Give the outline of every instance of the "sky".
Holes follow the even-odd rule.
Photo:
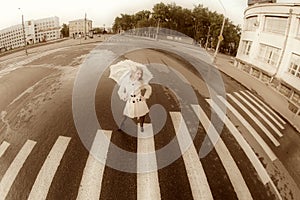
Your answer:
[[[142,10],[151,10],[156,3],[162,2],[166,4],[171,3],[175,3],[180,6],[191,9],[196,5],[201,4],[213,11],[216,11],[223,14],[236,24],[243,24],[243,14],[249,0],[81,0],[83,1],[75,0],[71,1],[57,0],[7,0],[0,8],[0,30],[13,25],[21,24],[22,14],[24,15],[24,20],[27,20],[45,18],[55,16],[59,17],[60,24],[67,23],[72,20],[84,18],[86,12],[87,14],[87,18],[93,20],[93,27],[112,27],[115,17],[120,16],[121,13],[132,14]],[[277,2],[295,2],[300,0],[277,0]]]

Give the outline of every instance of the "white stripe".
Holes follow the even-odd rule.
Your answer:
[[[0,146],[0,157],[3,155],[9,146],[10,144],[5,141],[4,140]]]
[[[279,120],[280,120],[282,124],[286,124],[286,122],[279,116],[277,115],[279,114],[277,114],[267,105],[261,100],[250,92],[251,91],[245,91],[253,97],[259,102],[268,110]]]
[[[271,181],[271,180],[267,172],[257,157],[255,153],[250,146],[242,136],[235,126],[233,124],[215,102],[214,103],[211,99],[207,99],[207,101],[210,105],[215,111],[225,124],[232,134],[240,146],[243,150],[250,161],[256,170],[261,180],[262,180],[263,184],[266,184]]]
[[[268,174],[266,170],[250,146],[246,141],[241,135],[237,129],[229,119],[225,115],[216,103],[209,99],[210,100],[207,100],[211,106],[216,112],[220,118],[221,119],[223,119],[223,121],[231,132],[239,144],[241,148],[242,148],[252,164],[256,170],[259,176],[263,183],[264,184],[270,183],[271,187],[273,187],[274,190],[279,200],[283,200],[279,192],[274,183]]]
[[[244,95],[245,96],[258,107],[270,118],[274,121],[277,125],[278,126],[282,129],[284,129],[283,125],[274,118],[267,110],[258,103],[252,98],[243,91],[241,91],[242,95],[243,93]]]
[[[53,146],[44,163],[36,179],[28,198],[28,200],[35,200],[40,199],[38,200],[46,199],[52,180],[60,163],[60,162],[67,147],[71,138],[69,137],[59,136],[59,137]]]
[[[178,141],[182,154],[191,188],[193,196],[193,199],[203,199],[208,200],[213,198],[206,176],[196,149],[189,133],[186,125],[180,112],[171,112],[170,114],[173,122]]]
[[[94,139],[93,144],[84,169],[79,189],[78,193],[77,200],[83,200],[87,199],[92,200],[99,200],[101,191],[102,180],[106,162],[107,154],[109,147],[109,143],[103,142],[105,138],[110,141],[111,137],[111,131],[99,130],[98,130]],[[100,157],[102,162],[103,160],[105,163],[100,162]]]
[[[0,183],[0,200],[4,200],[6,197],[15,179],[23,165],[29,155],[36,143],[36,142],[31,140],[27,140],[27,141],[17,155],[7,170],[2,179]]]
[[[277,148],[280,145],[276,138],[272,135],[262,123],[244,106],[234,97],[232,95],[228,94],[229,97],[240,107],[241,107],[242,110],[248,114],[251,119],[259,126],[268,137],[273,143]]]
[[[248,101],[246,99],[236,92],[234,93],[251,108],[254,112],[258,114],[258,116],[262,118],[275,132],[279,137],[282,137],[283,136],[281,132],[273,125],[274,124],[270,122],[263,114]],[[267,132],[266,134],[270,134],[270,136],[272,135],[267,129],[263,130]],[[275,137],[274,138],[275,140]]]
[[[150,124],[144,124],[144,132],[141,132],[139,127],[138,132],[137,157],[137,200],[157,200],[161,199],[157,168],[157,162],[156,158],[155,149],[154,139],[152,125]],[[149,137],[142,138],[143,135],[147,135]]]
[[[246,199],[248,200],[253,199],[250,192],[240,171],[229,151],[220,136],[218,141],[215,145],[215,149],[226,171],[235,191],[238,198],[239,199]],[[203,126],[206,131],[208,136],[211,138],[211,135],[214,135],[219,134],[218,133],[215,128],[209,120],[205,113],[201,108],[199,105],[192,105],[193,108],[196,114]]]
[[[253,137],[255,139],[265,152],[268,157],[269,157],[271,161],[275,161],[277,158],[273,151],[272,150],[261,137],[257,132],[242,116],[232,105],[221,96],[218,96],[218,97],[226,106],[240,121],[251,134]],[[241,108],[242,109],[245,111],[246,109],[242,104],[238,104]]]

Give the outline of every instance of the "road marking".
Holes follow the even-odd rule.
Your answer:
[[[272,128],[279,137],[282,137],[283,136],[281,132],[273,125],[274,124],[270,122],[263,114],[248,101],[238,93],[236,92],[234,93],[241,99],[257,114]],[[268,133],[266,134],[269,134],[273,136],[267,129],[263,130]],[[275,137],[274,138],[275,140]]]
[[[45,161],[35,181],[31,191],[29,195],[28,200],[35,200],[40,199],[38,200],[46,199],[51,183],[59,165],[61,160],[68,145],[71,139],[70,137],[60,136],[59,136],[52,148]]]
[[[193,199],[203,199],[208,200],[213,198],[206,176],[196,149],[193,142],[186,125],[180,112],[170,112],[171,118],[173,122],[175,131],[182,154],[191,188],[193,196]]]
[[[269,157],[271,161],[275,161],[277,158],[273,151],[272,150],[261,137],[257,132],[244,118],[230,103],[221,96],[218,96],[218,97],[223,103],[239,120],[247,130],[249,130],[250,133],[253,137],[255,139],[265,152],[268,157]],[[243,105],[239,103],[238,105],[245,111],[246,109]]]
[[[0,200],[4,200],[6,197],[15,179],[26,160],[36,143],[36,142],[31,140],[27,140],[27,141],[17,155],[5,173],[0,183]]]
[[[244,106],[234,97],[230,94],[227,95],[247,114],[263,131],[273,143],[277,148],[280,145],[276,138],[272,135],[264,125],[258,120],[256,116],[255,116]]]
[[[241,135],[239,131],[237,129],[224,113],[215,102],[214,103],[211,99],[207,99],[207,101],[215,111],[218,115],[220,119],[222,119],[238,143],[245,153],[256,170],[263,184],[266,185],[268,182],[274,190],[279,200],[283,200],[277,188],[260,161],[257,157],[255,153],[250,146],[246,141]]]
[[[5,152],[9,146],[10,144],[7,142],[5,141],[4,140],[0,146],[0,159]]]
[[[266,184],[271,181],[271,180],[267,172],[257,157],[255,153],[247,142],[242,136],[235,126],[233,124],[219,107],[217,104],[210,99],[207,99],[207,101],[210,105],[215,111],[219,117],[223,121],[234,137],[240,146],[243,150],[250,161],[256,170],[259,176],[263,183],[264,184]]]
[[[269,112],[252,98],[243,91],[239,91],[245,96],[258,107],[270,118],[274,121],[277,125],[278,126],[282,129],[284,129],[283,125],[274,118]]]
[[[155,149],[154,138],[153,133],[153,129],[151,124],[144,124],[144,132],[141,132],[138,125],[138,132],[137,157],[137,199],[144,200],[157,200],[161,199],[157,168],[157,163]],[[147,135],[147,138],[142,138],[143,135]],[[154,172],[153,169],[157,169]]]
[[[239,199],[246,199],[248,200],[253,199],[250,192],[240,171],[229,151],[220,136],[220,138],[215,145],[215,149],[226,171],[235,191],[238,198]],[[192,107],[207,133],[207,134],[211,139],[212,135],[219,135],[215,128],[209,120],[205,113],[201,108],[199,105],[192,105]]]
[[[264,102],[254,95],[249,91],[247,90],[246,92],[249,94],[259,102],[268,110],[279,120],[280,120],[282,124],[286,124],[286,122],[279,116],[277,116],[279,115],[272,110],[274,109],[272,109],[266,104]]]
[[[97,132],[90,151],[83,173],[78,193],[77,200],[83,200],[87,199],[92,200],[99,200],[101,191],[102,180],[105,167],[106,160],[109,147],[109,143],[107,143],[103,142],[103,137],[107,137],[107,138],[110,142],[111,136],[111,131],[102,130],[98,130]],[[105,162],[105,163],[100,162],[100,160]]]

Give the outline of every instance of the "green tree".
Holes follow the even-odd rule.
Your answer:
[[[65,24],[62,25],[61,33],[63,37],[69,37],[69,26]]]
[[[103,31],[104,30],[98,27],[97,27],[93,29],[94,34],[101,34]]]
[[[168,4],[161,3],[154,4],[152,11],[144,10],[138,12],[133,15],[123,14],[119,17],[116,16],[113,27],[114,32],[121,30],[125,31],[136,28],[151,27],[149,26],[156,27],[159,22],[160,27],[180,32],[192,38],[198,42],[204,47],[206,46],[210,48],[216,48],[224,16],[215,12],[210,11],[207,7],[203,7],[201,4],[196,6],[192,9],[183,8],[174,3]],[[233,24],[230,20],[226,19],[226,22],[223,33],[223,40],[220,46],[220,52],[235,55],[237,50],[240,38],[240,27]]]
[[[151,26],[152,21],[150,20],[151,18],[151,11],[146,10],[142,10],[144,11],[141,11],[137,13],[133,16],[134,27],[136,28],[140,28],[147,27]]]

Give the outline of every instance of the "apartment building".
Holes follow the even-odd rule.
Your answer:
[[[244,23],[238,52],[236,58],[235,65],[242,70],[250,74],[260,80],[269,84],[288,99],[291,103],[290,109],[298,115],[300,115],[300,85],[300,14],[300,4],[292,3],[265,3],[263,4],[255,4],[246,8],[244,15]]]
[[[69,36],[74,38],[79,37],[85,36],[86,33],[88,35],[91,31],[92,33],[92,20],[84,19],[79,19],[77,20],[69,21]]]
[[[58,39],[61,37],[60,32],[59,17],[51,17],[49,18],[44,18],[42,19],[25,21],[24,24],[25,36],[25,40],[27,45],[47,41]],[[4,51],[24,46],[24,40],[23,29],[22,24],[19,24],[0,30],[0,51]]]
[[[35,40],[38,42],[47,41],[58,39],[61,37],[60,31],[59,18],[57,17],[51,17],[49,18],[39,19],[34,21]]]

